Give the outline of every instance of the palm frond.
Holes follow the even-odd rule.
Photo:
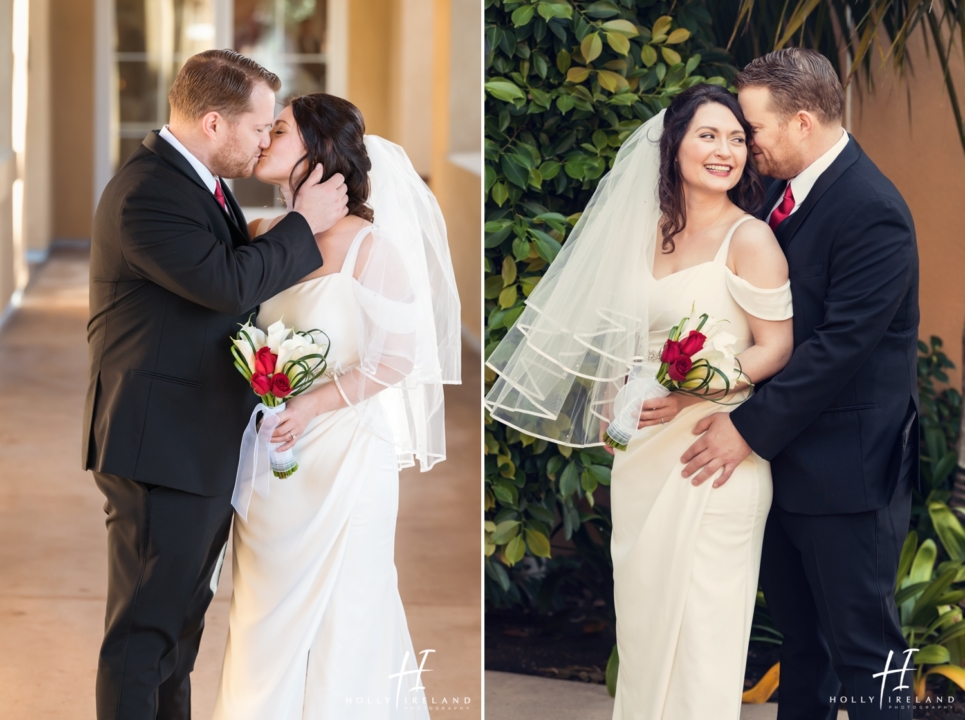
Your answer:
[[[759,2],[755,0],[719,0],[709,4],[717,34],[717,43],[729,51],[738,67],[742,67],[756,57],[788,45],[808,47],[817,50],[828,57],[845,83],[855,82],[858,92],[874,92],[874,72],[886,66],[901,80],[912,73],[911,43],[919,32],[929,54],[934,49],[938,60],[963,150],[965,152],[965,121],[950,69],[957,48],[965,52],[965,0],[785,0],[781,2]]]

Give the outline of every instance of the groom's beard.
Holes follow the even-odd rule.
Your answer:
[[[806,166],[798,156],[790,157],[786,157],[764,159],[755,161],[755,166],[760,173],[765,176],[780,180],[789,180],[797,176]]]
[[[784,133],[772,149],[772,151],[759,158],[752,156],[755,167],[762,175],[781,180],[788,180],[795,177],[807,167],[806,163],[799,149],[792,144]]]
[[[251,176],[258,159],[257,155],[253,156],[245,151],[236,140],[232,139],[232,141],[212,156],[210,170],[217,176],[228,179],[235,178],[247,178]]]

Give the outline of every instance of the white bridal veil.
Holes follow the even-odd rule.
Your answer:
[[[636,130],[621,147],[611,170],[602,180],[566,243],[528,299],[523,314],[486,361],[499,376],[484,402],[493,418],[533,436],[576,447],[602,445],[601,430],[612,420],[612,402],[633,367],[648,360],[648,299],[654,282],[651,273],[660,214],[657,192],[660,162],[659,146],[665,110]]]
[[[378,424],[371,428],[393,442],[401,468],[413,465],[417,459],[423,472],[445,457],[445,438],[443,384],[460,383],[461,363],[460,307],[442,214],[434,196],[415,170],[402,148],[380,137],[368,135],[364,141],[372,166],[369,178],[372,186],[368,203],[374,211],[375,227],[369,243],[362,243],[356,267],[361,267],[354,285],[359,305],[358,332],[360,353],[359,364],[334,378],[348,404],[359,409],[362,400],[375,396],[390,427]],[[366,423],[374,418],[363,413]]]

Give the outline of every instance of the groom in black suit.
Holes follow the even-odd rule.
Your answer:
[[[269,142],[279,78],[247,58],[228,50],[213,50],[188,59],[170,92],[171,122],[160,131],[152,131],[106,187],[95,214],[90,265],[89,382],[84,415],[83,462],[107,499],[108,587],[105,633],[98,666],[96,694],[98,720],[187,720],[191,712],[189,676],[197,654],[207,607],[213,596],[231,522],[231,500],[242,434],[258,398],[232,366],[229,339],[260,304],[323,265],[314,237],[345,216],[346,190],[341,174],[319,185],[322,169],[319,165],[299,194],[292,211],[265,234],[251,241],[242,211],[221,178],[248,177]]]
[[[762,210],[787,256],[793,297],[794,353],[787,367],[768,382],[758,384],[754,396],[730,413],[711,415],[693,430],[704,435],[683,456],[684,474],[698,484],[723,469],[714,486],[722,485],[751,450],[771,462],[775,497],[765,530],[761,572],[762,587],[774,622],[782,634],[779,720],[830,720],[836,716],[836,698],[852,720],[868,718],[911,719],[912,708],[895,700],[912,695],[913,658],[903,675],[907,649],[894,599],[898,561],[910,521],[912,485],[917,483],[919,433],[917,423],[918,258],[913,218],[899,193],[842,127],[843,90],[830,62],[816,52],[789,47],[749,63],[736,80],[741,108],[754,131],[751,149],[758,170],[781,181],[773,183]]]

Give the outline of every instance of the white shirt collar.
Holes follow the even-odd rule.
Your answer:
[[[842,136],[837,143],[794,178],[790,180],[791,189],[795,204],[791,214],[801,206],[820,176],[825,172],[845,148],[849,141],[849,134],[842,127]],[[783,201],[783,192],[774,207],[776,208]]]
[[[183,155],[200,177],[210,192],[214,193],[216,185],[216,176],[181,143],[173,134],[167,124],[159,131],[159,136],[164,139],[176,149],[179,153]]]

